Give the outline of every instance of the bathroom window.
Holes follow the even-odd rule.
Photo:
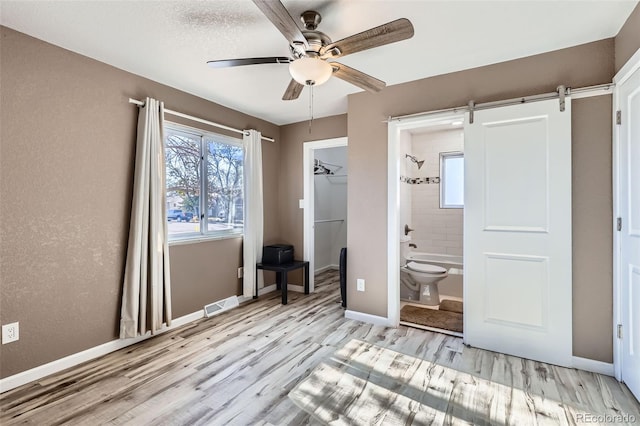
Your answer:
[[[440,154],[440,208],[464,208],[464,157],[462,152],[445,152]]]
[[[243,234],[243,149],[241,140],[172,123],[165,126],[166,201],[169,239],[174,241],[204,238],[221,238]]]

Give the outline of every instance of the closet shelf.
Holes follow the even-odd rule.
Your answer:
[[[339,175],[333,174],[318,173],[314,173],[314,176],[322,176],[328,178],[344,178],[346,179],[348,175],[344,174]]]
[[[316,220],[313,222],[317,223],[321,223],[338,222],[344,222],[344,219],[326,219],[322,220]]]
[[[328,182],[333,185],[343,184],[347,184],[348,179],[347,175],[325,175],[325,178],[326,176]]]

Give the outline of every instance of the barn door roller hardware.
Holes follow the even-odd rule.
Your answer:
[[[560,111],[563,112],[565,111],[565,97],[567,93],[567,90],[564,85],[560,85],[557,89],[559,99],[559,103]]]
[[[474,115],[475,105],[475,101],[471,100],[468,102],[469,118],[469,124],[473,124],[474,122]]]
[[[579,99],[589,97],[612,94],[615,84],[611,83],[603,84],[573,89],[564,85],[557,86],[556,91],[552,92],[509,99],[482,103],[477,103],[473,100],[469,101],[467,105],[444,109],[398,116],[389,117],[385,122],[398,121],[405,119],[419,117],[424,117],[437,114],[450,113],[461,113],[465,111],[469,112],[469,124],[474,123],[474,114],[476,111],[493,108],[559,98],[560,111],[566,111],[566,98],[569,96],[574,99]]]

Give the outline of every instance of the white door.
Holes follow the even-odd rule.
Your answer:
[[[473,124],[465,123],[464,302],[464,341],[471,346],[569,367],[572,359],[572,269],[571,246],[571,101],[567,98],[565,111],[561,112],[558,99],[476,111]]]
[[[618,103],[621,114],[621,124],[619,128],[619,163],[618,209],[621,221],[619,260],[620,293],[621,297],[620,309],[622,329],[622,347],[621,378],[638,399],[640,399],[640,70],[636,70],[632,76],[618,87]]]

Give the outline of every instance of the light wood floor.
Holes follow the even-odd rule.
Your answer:
[[[575,413],[610,414],[632,414],[640,423],[640,406],[627,389],[613,378],[576,370],[563,368],[463,346],[460,338],[402,326],[396,329],[375,326],[344,319],[344,311],[340,304],[337,273],[329,271],[317,276],[316,294],[306,295],[290,292],[288,306],[282,306],[277,292],[218,316],[201,320],[95,360],[0,395],[0,425],[24,424],[45,425],[63,424],[84,425],[110,424],[145,425],[294,425],[317,424],[308,414],[295,406],[286,395],[317,366],[354,339],[444,366],[452,372],[438,406],[443,413],[442,422],[448,424],[461,423],[459,399],[478,391],[467,380],[457,389],[456,373],[500,383],[501,393],[494,398],[501,410],[510,411],[512,394],[525,395],[525,401],[544,399],[567,407],[567,424],[580,424]],[[515,424],[544,424],[544,417],[531,402],[528,410],[509,414]],[[357,419],[348,419],[346,424],[358,424]]]

